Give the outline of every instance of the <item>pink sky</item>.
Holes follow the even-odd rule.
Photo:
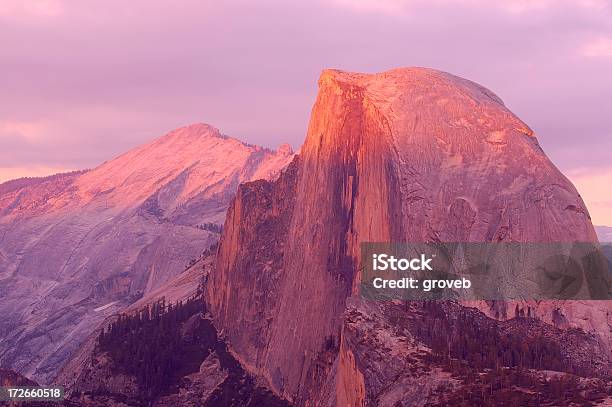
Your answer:
[[[517,0],[503,1],[469,0],[206,1],[154,1],[0,0],[0,89],[0,180],[95,166],[105,160],[181,125],[203,121],[220,128],[223,132],[252,143],[274,147],[285,141],[298,148],[304,137],[320,71],[327,67],[372,72],[403,66],[427,66],[443,70],[477,81],[500,95],[507,105],[535,130],[547,154],[574,181],[585,198],[596,224],[612,224],[612,136],[612,8],[606,0]]]

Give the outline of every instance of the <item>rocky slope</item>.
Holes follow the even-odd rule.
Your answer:
[[[393,359],[383,359],[402,342],[390,327],[378,333],[366,324],[357,329],[347,312],[347,300],[357,301],[359,243],[371,241],[444,242],[597,242],[587,209],[575,188],[545,156],[530,128],[509,111],[495,94],[472,82],[442,72],[420,68],[407,68],[371,75],[328,70],[322,73],[306,141],[299,156],[275,182],[260,181],[240,186],[228,212],[216,266],[209,279],[206,297],[216,326],[241,364],[284,398],[300,405],[424,405],[426,394],[414,394],[413,404],[394,404],[413,380],[395,371]],[[590,343],[603,373],[610,373],[610,307],[608,302],[544,302],[532,304],[535,318],[563,328],[576,327],[585,335],[580,341]],[[472,303],[488,315],[500,320],[509,319],[516,304]],[[420,344],[404,354],[402,369],[411,369],[410,354],[418,351]],[[371,359],[386,341],[385,353],[376,362]],[[395,386],[400,393],[383,396],[381,390]],[[446,386],[451,379],[440,372],[438,383]],[[357,342],[363,337],[372,338],[366,347]],[[365,305],[366,315],[374,308]],[[571,371],[569,361],[562,368]]]
[[[106,329],[117,320],[119,315],[133,315],[161,301],[170,304],[175,304],[180,301],[185,302],[194,297],[198,296],[205,276],[209,274],[215,257],[206,252],[205,255],[184,271],[158,288],[147,293],[141,298],[118,313],[111,315],[101,323],[96,328],[70,357],[53,380],[53,384],[59,385],[72,391],[83,391],[89,387],[94,387],[94,378],[99,378],[100,374],[95,372],[92,367],[97,365],[96,358],[109,359],[96,350],[97,344],[101,330]],[[120,392],[115,388],[116,393]]]
[[[36,179],[16,180],[0,185],[0,315],[0,365],[12,368],[42,383],[48,382],[66,359],[103,319],[159,287],[183,271],[190,261],[197,258],[209,245],[217,240],[226,209],[239,183],[262,178],[273,178],[292,158],[292,151],[286,146],[274,151],[250,145],[220,134],[218,130],[204,123],[181,128],[105,163],[92,170]]]
[[[111,316],[101,325],[107,338],[102,340],[101,329],[93,333],[63,368],[53,384],[66,388],[66,405],[93,406],[238,406],[242,407],[251,406],[286,407],[287,403],[260,386],[256,382],[229,353],[225,344],[219,337],[206,312],[201,296],[202,283],[211,270],[215,251],[211,250],[183,273],[130,306],[120,315]],[[148,313],[161,303],[174,306],[162,314],[163,324],[139,318],[144,311]],[[150,379],[152,368],[138,369],[142,364],[153,363],[161,357],[166,358],[166,364],[158,381]],[[122,320],[130,320],[130,329],[113,335],[110,327]],[[138,354],[137,363],[132,363],[130,358],[125,356],[133,353]],[[159,335],[163,338],[159,342],[152,339]],[[166,318],[173,313],[174,317]]]

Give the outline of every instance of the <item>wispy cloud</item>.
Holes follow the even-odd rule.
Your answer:
[[[600,37],[588,41],[582,48],[582,55],[589,57],[612,57],[612,37]]]
[[[48,136],[48,130],[44,124],[39,122],[15,121],[0,121],[0,139],[18,138],[33,142],[39,141]]]
[[[6,97],[0,98],[0,168],[88,168],[184,124],[207,121],[226,133],[249,142],[274,147],[287,140],[297,148],[303,141],[320,71],[325,67],[372,72],[404,66],[427,66],[451,72],[483,84],[501,96],[509,107],[538,133],[543,149],[563,171],[585,165],[608,166],[612,142],[606,131],[612,128],[612,104],[611,57],[593,57],[608,55],[612,26],[612,16],[608,0],[284,0],[223,0],[182,0],[178,8],[174,2],[142,0],[111,0],[96,2],[64,0],[0,0],[0,88]],[[28,169],[23,175],[40,172]]]
[[[2,0],[0,3],[0,18],[3,18],[17,20],[46,17],[55,17],[61,15],[63,11],[63,3],[59,0]]]
[[[579,8],[587,10],[601,10],[607,7],[608,5],[605,0],[507,0],[503,1],[489,2],[492,4],[496,4],[497,6],[510,12],[521,14],[522,13],[534,11],[541,11],[554,9],[571,8]],[[474,3],[486,3],[486,1],[474,1]]]
[[[553,9],[573,8],[577,8],[589,10],[601,10],[609,6],[605,0],[502,0],[498,1],[482,0],[331,0],[337,5],[350,8],[357,11],[372,12],[378,12],[391,14],[408,13],[416,9],[427,6],[440,8],[449,7],[461,7],[466,8],[494,10],[505,12],[518,15],[534,11],[549,11]]]

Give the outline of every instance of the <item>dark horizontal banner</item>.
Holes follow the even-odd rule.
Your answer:
[[[14,401],[18,406],[22,403],[27,403],[33,401],[61,401],[64,397],[64,387],[25,387],[17,386],[15,387],[0,387],[0,401]]]
[[[391,243],[369,242],[361,244],[360,287],[361,295],[369,299],[380,300],[400,299],[405,300],[446,300],[450,299],[467,300],[612,300],[610,256],[612,245],[593,243]]]

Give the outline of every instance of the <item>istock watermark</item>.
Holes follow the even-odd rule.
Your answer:
[[[360,287],[362,296],[373,299],[429,300],[433,299],[494,300],[612,300],[610,266],[610,259],[606,257],[609,247],[595,243],[396,243],[369,242],[361,244]]]

